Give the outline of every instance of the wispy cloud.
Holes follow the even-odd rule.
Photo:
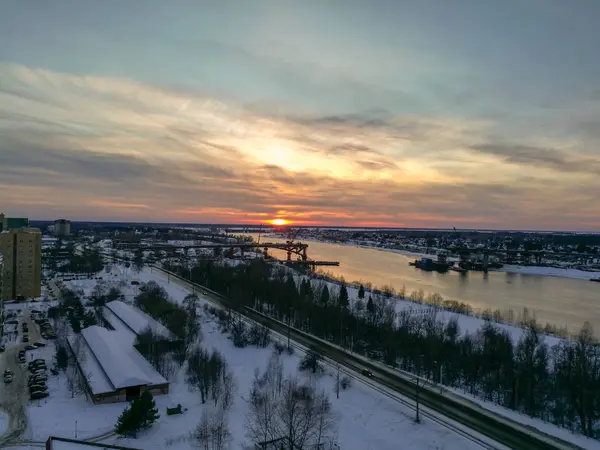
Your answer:
[[[509,146],[489,140],[496,124],[488,120],[466,119],[452,116],[400,115],[381,110],[345,115],[322,115],[310,113],[283,114],[267,102],[258,109],[189,92],[175,91],[126,79],[73,75],[0,62],[0,185],[3,189],[3,203],[8,210],[36,217],[66,216],[83,219],[214,222],[261,222],[278,214],[304,224],[343,224],[401,226],[447,226],[456,223],[478,226],[586,228],[598,223],[599,212],[589,206],[589,189],[600,186],[597,180],[581,187],[577,176],[598,171],[597,161],[562,149],[559,141],[546,148],[526,144]],[[579,211],[558,220],[551,207],[565,207],[561,194],[569,192],[568,208]],[[515,171],[515,165],[527,166],[527,177]],[[558,172],[551,179],[546,169]]]

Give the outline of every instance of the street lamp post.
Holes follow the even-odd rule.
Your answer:
[[[416,382],[416,416],[415,421],[416,423],[420,423],[419,404],[419,378],[417,375]]]

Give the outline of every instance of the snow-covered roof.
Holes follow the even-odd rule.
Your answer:
[[[136,349],[120,340],[117,333],[95,325],[82,330],[81,334],[94,357],[97,361],[102,371],[108,379],[112,388],[108,392],[127,387],[146,385],[166,384],[167,382]],[[92,380],[102,374],[95,373],[90,376]],[[86,360],[86,370],[89,370]]]
[[[87,450],[85,449],[93,450],[91,449],[101,450],[118,449],[123,450],[127,449],[132,450],[137,450],[129,447],[115,446],[111,445],[94,443],[62,438],[50,437],[48,441],[50,442],[50,450]]]
[[[120,319],[133,331],[137,334],[141,334],[145,330],[150,327],[154,333],[169,339],[173,339],[173,334],[168,329],[153,318],[134,306],[129,305],[119,300],[115,300],[106,304],[106,307]]]
[[[115,332],[119,333],[119,337],[121,341],[126,342],[130,345],[134,346],[137,336],[137,334],[128,326],[115,314],[111,310],[105,306],[102,310],[102,313],[107,322],[111,325]]]

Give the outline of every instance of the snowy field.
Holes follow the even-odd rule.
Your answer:
[[[313,380],[317,388],[328,393],[337,418],[339,446],[344,450],[395,450],[400,448],[437,449],[468,449],[481,448],[477,444],[436,423],[424,418],[421,424],[414,423],[414,411],[391,398],[374,390],[355,379],[348,390],[342,390],[337,400],[334,392],[335,372],[330,366],[323,375]],[[82,395],[72,396],[68,389],[65,376],[61,374],[48,380],[49,398],[28,404],[29,425],[24,438],[35,441],[43,441],[50,435],[83,439],[100,435],[112,429],[125,404],[94,405]],[[189,391],[183,380],[184,374],[182,369],[173,377],[169,395],[155,397],[161,416],[155,425],[134,439],[111,438],[103,442],[131,446],[148,450],[168,448],[186,450],[195,446],[187,437],[198,423],[203,409],[212,407],[201,404],[199,395]],[[252,347],[236,348],[226,334],[221,333],[212,315],[202,312],[202,347],[220,351],[235,375],[237,387],[235,401],[228,420],[231,433],[230,448],[239,449],[246,440],[245,425],[248,407],[247,400],[256,367],[262,372],[273,352],[272,346],[264,349]],[[161,284],[175,301],[180,302],[189,292],[176,284],[167,282],[165,277],[145,270],[139,274],[119,274],[114,276],[115,281],[137,280],[142,282],[153,280]],[[299,350],[293,355],[281,355],[285,373],[307,381],[307,376],[297,373],[297,366],[303,355]],[[45,359],[51,364],[55,349],[51,345],[31,352],[32,357]],[[92,290],[96,280],[79,280],[67,283],[67,287]],[[164,409],[180,404],[188,410],[180,416],[167,416]]]
[[[450,390],[457,396],[472,406],[481,408],[503,416],[522,424],[536,429],[542,432],[568,442],[571,442],[585,449],[600,450],[600,442],[578,434],[573,434],[568,430],[543,421],[500,406],[494,403],[485,401],[460,390]],[[485,323],[484,319],[440,310],[437,317],[444,322],[456,317],[462,334],[475,332]],[[524,331],[521,327],[501,324],[494,324],[494,326],[507,331],[515,343],[519,340]],[[396,312],[409,307],[414,310],[430,308],[425,305],[421,305],[406,301],[399,300],[396,304]],[[188,291],[181,287],[171,283],[165,287],[172,297],[185,296]],[[562,339],[552,336],[545,336],[545,342],[551,347],[559,343]],[[348,288],[350,302],[357,300],[358,290],[353,288]],[[157,281],[166,280],[163,276],[155,270],[151,278]],[[151,274],[146,272],[139,275],[145,277]],[[328,283],[330,288],[335,287],[335,283]]]
[[[339,446],[342,450],[443,449],[461,449],[480,448],[477,444],[436,423],[426,419],[420,424],[414,424],[414,410],[354,379],[349,390],[342,390],[338,400],[334,392],[336,371],[327,365],[326,373],[316,380],[316,387],[328,393],[337,417]],[[62,374],[48,379],[49,398],[28,404],[29,423],[24,438],[35,441],[45,440],[49,435],[67,437],[88,438],[110,432],[126,404],[94,405],[82,395],[72,396],[67,387],[66,377]],[[169,395],[155,397],[161,417],[151,429],[141,433],[137,439],[109,438],[105,443],[129,445],[147,450],[171,448],[185,450],[194,448],[188,437],[198,423],[204,408],[211,407],[201,404],[199,395],[189,391],[184,381],[184,368],[172,376]],[[230,448],[238,449],[246,440],[245,425],[248,408],[247,400],[256,367],[263,371],[272,353],[272,347],[261,349],[253,347],[236,348],[226,334],[221,333],[212,315],[202,312],[202,346],[209,350],[215,349],[222,353],[235,375],[237,387],[234,406],[229,414],[229,425],[232,436]],[[131,279],[141,282],[156,281],[165,289],[173,301],[180,303],[190,292],[159,271],[146,269],[139,273],[116,266],[110,274],[103,274],[106,284],[119,286],[127,298],[132,299],[139,291],[139,287],[131,285]],[[588,449],[600,449],[600,443],[570,432],[459,392],[454,392],[469,402]],[[285,353],[281,356],[286,374],[305,380],[306,376],[296,371],[303,354],[298,350],[293,356]],[[473,332],[484,323],[481,319],[441,311],[440,316],[457,316],[462,332]],[[67,287],[90,295],[97,280],[75,280],[65,283]],[[55,350],[51,342],[47,347],[30,352],[35,357],[42,357],[51,364]],[[181,416],[166,416],[165,409],[180,404],[188,410]],[[522,331],[519,327],[498,325],[509,330],[516,340]],[[350,298],[356,298],[356,290],[349,289]],[[420,306],[406,301],[408,307]]]

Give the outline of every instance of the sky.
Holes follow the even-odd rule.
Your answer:
[[[125,1],[37,0],[5,0],[0,3],[0,210],[11,216],[50,219],[208,223],[263,223],[278,217],[303,225],[566,230],[600,231],[600,27],[600,3],[596,0],[368,0],[129,0]]]

